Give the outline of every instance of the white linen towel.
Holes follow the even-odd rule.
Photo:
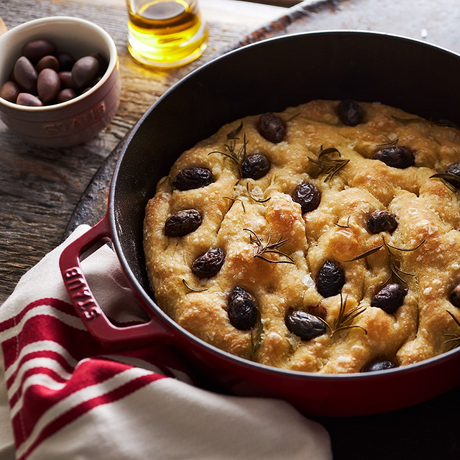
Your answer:
[[[176,459],[216,460],[251,459],[330,460],[332,456],[329,434],[321,425],[304,417],[287,403],[278,400],[230,396],[214,393],[194,386],[186,364],[171,350],[164,347],[152,347],[132,352],[109,354],[90,335],[69,302],[59,270],[59,258],[64,246],[87,230],[88,226],[81,226],[63,243],[23,276],[13,293],[0,308],[0,337],[2,364],[0,383],[0,458],[35,459],[107,459],[114,460],[159,459],[163,460]],[[105,246],[83,261],[82,267],[95,296],[108,315],[118,322],[129,322],[144,316],[122,275],[116,254]]]

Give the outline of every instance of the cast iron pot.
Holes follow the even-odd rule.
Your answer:
[[[223,124],[247,115],[278,111],[314,99],[376,101],[394,106],[429,119],[445,119],[460,124],[460,56],[440,48],[406,38],[378,33],[349,31],[328,31],[293,35],[267,40],[229,53],[194,71],[163,95],[138,122],[125,144],[114,172],[107,215],[66,250],[61,257],[61,268],[65,285],[78,313],[94,337],[107,346],[127,349],[155,343],[172,343],[189,362],[212,380],[234,394],[281,398],[291,403],[305,414],[328,416],[363,415],[395,410],[421,402],[451,389],[460,383],[460,352],[455,350],[417,364],[386,371],[340,375],[320,375],[276,369],[236,357],[215,348],[194,337],[167,317],[157,305],[148,283],[143,259],[142,230],[145,204],[154,194],[157,181],[165,175],[182,152],[217,131]],[[86,251],[93,251],[110,239],[132,289],[151,319],[148,323],[126,328],[115,327],[108,320],[89,289],[79,263]]]

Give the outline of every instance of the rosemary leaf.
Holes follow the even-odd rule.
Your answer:
[[[438,120],[432,121],[432,123],[438,126],[443,127],[448,127],[458,129],[456,130],[460,129],[460,127],[455,123],[449,120],[442,119]]]
[[[437,126],[444,127],[449,127],[457,129],[460,129],[458,125],[453,122],[449,120],[442,119],[436,120],[430,119],[431,123]],[[425,121],[424,119],[420,118],[406,118],[406,119],[393,116],[392,117],[392,118],[401,123],[406,124],[414,122],[421,122]]]
[[[271,243],[271,234],[268,235],[268,240],[266,244],[264,244],[261,238],[251,229],[247,228],[242,229],[251,233],[250,240],[251,243],[255,243],[254,254],[254,258],[258,258],[267,262],[272,263],[282,263],[295,264],[294,260],[286,254],[277,250],[289,240],[280,238],[276,243]],[[264,254],[275,254],[281,257],[287,258],[289,260],[276,259],[276,260],[265,257],[264,258]]]
[[[421,122],[425,121],[424,119],[420,118],[401,118],[394,116],[392,116],[393,119],[403,124],[407,124],[415,122]]]
[[[350,228],[350,225],[349,224],[351,216],[348,216],[347,220],[347,224],[346,225],[342,225],[338,223],[333,224],[337,226],[337,227],[344,228]]]
[[[297,117],[301,114],[299,113],[297,113],[295,114],[286,120],[286,122],[288,122]]]
[[[396,138],[393,140],[388,139],[388,142],[380,144],[377,144],[377,147],[381,147],[385,148],[392,147],[396,147],[399,142],[399,140],[400,139]]]
[[[182,279],[183,284],[187,287],[186,288],[193,292],[203,292],[208,290],[205,288],[201,289],[195,288],[189,285],[185,280],[186,279]]]
[[[241,203],[242,207],[244,212],[246,212],[245,206],[243,201],[241,199],[237,198],[233,198],[225,196],[222,197],[229,200],[230,200],[234,202],[238,201],[239,202]]]
[[[248,194],[249,197],[254,201],[258,203],[264,203],[268,202],[271,198],[272,197],[265,198],[267,199],[259,200],[255,198],[254,197],[249,189],[249,182],[247,182],[246,186]]]
[[[450,311],[446,310],[446,311],[452,318],[459,327],[460,327],[460,322]]]
[[[318,160],[320,160],[324,157],[327,157],[329,154],[336,153],[341,157],[341,155],[338,149],[333,147],[325,149],[322,149],[319,155],[318,156]],[[331,161],[331,159],[327,158],[327,161]],[[334,161],[333,159],[332,161]],[[335,161],[337,161],[336,159]]]
[[[367,308],[358,305],[346,313],[345,314],[347,300],[349,299],[347,294],[344,299],[341,291],[340,294],[340,307],[339,312],[337,317],[332,328],[326,321],[319,317],[320,320],[330,329],[331,333],[331,339],[334,335],[334,334],[340,331],[355,328],[361,328],[367,335],[367,331],[363,326],[351,324],[355,318],[362,314]]]
[[[398,267],[395,265],[394,267],[397,272],[403,274],[403,275],[412,276],[416,276],[413,274],[409,273],[402,270]]]
[[[236,147],[236,142],[239,138],[237,136],[243,127],[243,123],[242,121],[238,128],[227,134],[227,139],[232,141],[224,145],[228,152],[229,153],[216,150],[209,153],[207,155],[215,154],[219,154],[224,156],[228,158],[233,161],[237,165],[240,176],[242,176],[242,169],[241,165],[243,161],[246,156],[246,147],[248,143],[246,139],[246,135],[244,133],[244,139],[243,144],[237,152],[235,151]]]
[[[449,181],[453,181],[457,183],[460,182],[460,177],[454,174],[448,173],[441,173],[430,176],[430,179],[437,178],[439,178],[443,183],[452,193],[457,193],[457,188]]]
[[[425,239],[420,243],[416,246],[416,247],[408,249],[403,248],[399,248],[391,245],[385,242],[384,244],[388,247],[396,250],[406,252],[410,252],[414,251],[419,248],[425,243],[426,239]]]
[[[390,283],[393,279],[394,281],[394,276],[401,283],[405,285],[407,285],[408,284],[406,280],[399,275],[397,271],[395,271],[393,265],[391,268],[391,272],[390,276],[385,283],[386,284]]]
[[[241,122],[239,126],[234,130],[227,134],[227,139],[231,140],[236,139],[241,130],[242,130],[243,126],[243,122]]]
[[[384,245],[383,244],[379,246],[363,253],[356,257],[348,260],[343,261],[345,262],[350,262],[362,259],[369,256],[374,253],[381,249]]]
[[[456,348],[460,347],[460,335],[456,334],[444,334],[446,338],[447,337],[451,337],[450,339],[446,340],[445,339],[445,344],[449,345],[448,346],[448,351],[452,350]],[[450,311],[446,310],[446,311],[451,317],[454,321],[459,328],[460,326],[460,322]]]
[[[346,159],[341,159],[341,154],[337,149],[333,147],[325,149],[324,150],[321,146],[321,150],[319,154],[317,159],[313,159],[309,157],[310,161],[318,166],[320,170],[320,174],[324,177],[324,182],[328,182],[331,186],[331,181],[336,174],[348,164],[350,160]],[[331,158],[330,155],[336,154],[337,153],[339,158]]]

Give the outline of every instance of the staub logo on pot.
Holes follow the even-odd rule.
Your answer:
[[[88,287],[82,271],[77,267],[67,269],[64,273],[64,277],[69,293],[72,298],[74,305],[82,311],[85,318],[89,320],[93,319],[101,314],[100,308],[97,304]]]
[[[104,101],[102,103],[78,116],[61,122],[50,124],[44,126],[44,130],[46,134],[51,136],[69,132],[80,129],[92,124],[96,121],[102,118],[103,115],[106,111],[106,107]]]

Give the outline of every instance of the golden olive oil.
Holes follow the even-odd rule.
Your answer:
[[[138,61],[147,65],[161,67],[176,67],[192,61],[200,56],[207,46],[208,34],[207,26],[203,20],[196,1],[174,0],[127,0],[129,21],[128,22],[128,49],[131,55]]]

